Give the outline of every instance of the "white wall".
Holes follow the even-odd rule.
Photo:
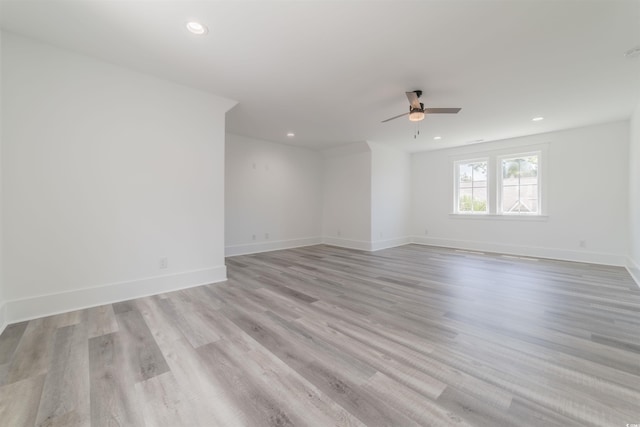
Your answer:
[[[368,145],[362,142],[324,151],[324,186],[323,209],[323,239],[325,243],[357,249],[371,250],[371,152]]]
[[[627,253],[628,237],[627,219],[629,134],[629,121],[624,121],[525,137],[446,150],[414,154],[412,160],[412,205],[414,238],[416,242],[445,246],[619,265],[623,265]],[[486,218],[461,218],[452,216],[453,192],[452,160],[475,153],[495,153],[512,148],[516,151],[533,146],[548,146],[542,178],[546,184],[546,212],[549,216],[541,220]],[[580,240],[586,241],[586,248],[580,247]]]
[[[375,250],[409,243],[410,188],[410,154],[383,145],[371,143],[357,143],[320,152],[227,134],[226,151],[226,191],[225,195],[226,229],[226,252],[227,256],[321,243],[366,250]]]
[[[225,206],[225,235],[227,256],[294,247],[321,243],[322,227],[322,159],[321,153],[307,149],[252,139],[228,133],[226,137]]]
[[[3,270],[3,253],[2,249],[3,239],[2,235],[3,231],[3,222],[2,213],[3,209],[2,202],[3,197],[2,190],[2,146],[3,148],[2,139],[3,130],[2,125],[3,121],[2,110],[3,99],[2,90],[2,55],[0,54],[0,335],[7,324],[7,320],[5,312],[6,307],[5,302],[4,293]],[[3,32],[0,30],[0,53],[3,50],[3,44],[2,40]]]
[[[636,108],[631,118],[630,125],[629,174],[629,191],[628,195],[629,203],[629,236],[630,241],[629,250],[629,258],[627,263],[627,267],[640,287],[640,102]]]
[[[372,156],[371,179],[371,215],[372,221],[371,238],[373,250],[409,243],[410,239],[411,173],[411,156],[406,152],[381,144],[368,142]]]
[[[2,171],[4,220],[4,288],[10,321],[226,279],[224,252],[224,115],[234,102],[6,33],[2,37],[3,155]],[[168,257],[168,268],[160,269],[160,257]]]

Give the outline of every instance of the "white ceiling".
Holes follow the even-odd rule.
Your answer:
[[[266,140],[318,148],[365,140],[388,143],[411,152],[464,144],[474,140],[494,140],[628,118],[640,96],[640,58],[624,58],[624,51],[640,45],[640,0],[618,1],[535,0],[475,1],[236,1],[0,0],[1,28],[236,100],[240,103],[227,114],[227,131]],[[463,107],[459,115],[433,115],[416,125],[403,118],[385,124],[380,121],[409,110],[404,91],[423,89],[423,101],[427,107]],[[194,19],[207,25],[210,33],[202,38],[188,33],[183,24]],[[534,116],[545,116],[545,121],[531,122]],[[295,138],[286,138],[289,131],[295,132]]]

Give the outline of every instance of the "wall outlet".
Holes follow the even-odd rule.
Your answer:
[[[336,232],[337,236],[341,236],[341,230],[337,230],[337,234]]]
[[[269,239],[269,233],[265,233],[265,239]]]
[[[579,246],[582,248],[586,248],[587,246],[586,241],[584,240],[580,240],[579,242]]]
[[[427,235],[428,235],[428,229],[425,229],[424,234]]]
[[[256,236],[254,233],[252,236],[252,240],[256,241],[254,240],[256,240]]]
[[[168,258],[166,257],[161,257],[159,260],[159,268],[162,269],[167,269],[168,267]]]
[[[255,161],[252,165],[253,169],[256,169],[256,164]]]

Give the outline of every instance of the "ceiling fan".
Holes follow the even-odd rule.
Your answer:
[[[419,102],[419,100],[423,92],[420,90],[405,93],[410,103],[410,111],[407,113],[401,114],[382,121],[383,123],[408,115],[410,121],[419,121],[423,120],[426,114],[457,114],[462,108],[424,108],[424,104]]]

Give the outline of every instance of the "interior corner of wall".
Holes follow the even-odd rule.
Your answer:
[[[640,286],[640,267],[639,263],[637,263],[630,257],[632,256],[628,256],[627,261],[625,266],[631,277],[634,281],[639,288]]]
[[[6,301],[0,301],[0,336],[8,324],[8,321],[6,313],[7,312],[6,307],[7,306],[5,302]]]

